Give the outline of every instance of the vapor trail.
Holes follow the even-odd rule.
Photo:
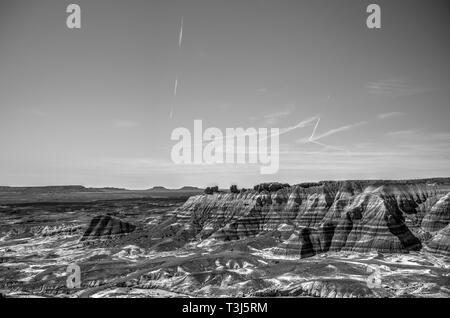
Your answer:
[[[366,121],[362,121],[357,123],[344,126],[334,129],[332,129],[314,138],[313,140],[318,140],[323,138],[343,131],[347,131],[352,129],[363,125],[366,124]]]
[[[183,37],[183,26],[184,20],[182,16],[181,18],[181,22],[179,36],[178,46],[180,53],[181,51],[181,49]],[[176,77],[174,87],[174,91],[173,95],[175,99],[177,95],[178,81],[178,77]],[[172,104],[171,109],[169,116],[170,119],[174,118],[173,117],[174,110],[174,106],[175,100]]]
[[[310,141],[314,139],[314,137],[315,133],[320,121],[320,117],[319,117],[316,123],[311,136],[309,140],[310,140]]]
[[[179,41],[178,45],[180,49],[182,45],[183,33],[183,16],[181,19],[181,24],[179,36]]]
[[[361,122],[356,124],[344,126],[339,128],[330,130],[327,132],[315,138],[315,134],[319,124],[321,118],[319,117],[318,117],[312,133],[307,142],[322,146],[325,149],[330,149],[347,152],[347,154],[351,154],[346,149],[339,147],[330,145],[320,142],[318,142],[318,140],[330,135],[343,131],[351,129],[360,125],[365,124],[365,122]]]
[[[174,91],[174,97],[178,96],[177,95],[178,80],[178,78],[177,76],[175,80]]]
[[[173,95],[175,99],[177,95],[178,81],[178,77],[176,77],[175,81]],[[169,118],[171,119],[173,118],[174,106],[174,102],[176,101],[173,101],[171,108],[170,115],[169,113]]]

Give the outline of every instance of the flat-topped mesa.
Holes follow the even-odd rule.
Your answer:
[[[449,214],[432,206],[442,197],[444,188],[449,189],[447,184],[425,182],[362,181],[324,182],[291,186],[276,183],[259,185],[253,190],[242,191],[241,193],[216,193],[209,195],[200,195],[189,198],[184,205],[169,215],[157,225],[158,231],[162,238],[167,237],[177,238],[177,247],[190,240],[199,240],[210,238],[229,241],[253,237],[263,233],[275,233],[280,239],[279,252],[289,254],[297,254],[304,257],[327,251],[337,251],[341,250],[363,252],[374,250],[382,252],[404,252],[421,249],[424,229],[419,228],[423,217],[425,224],[434,218],[445,221]],[[447,201],[441,199],[439,205],[445,207]],[[430,210],[434,211],[433,216],[429,216]]]
[[[115,217],[108,215],[101,215],[93,218],[84,234],[80,240],[81,241],[85,241],[103,239],[109,239],[115,237],[124,235],[130,233],[134,231],[136,227],[130,223],[122,221]]]

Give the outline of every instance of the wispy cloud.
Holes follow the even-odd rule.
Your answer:
[[[19,108],[19,111],[28,115],[30,115],[38,117],[45,117],[49,115],[44,111],[38,108],[30,107],[32,108]]]
[[[139,123],[138,123],[134,121],[121,119],[118,119],[113,121],[113,125],[118,128],[133,128],[139,126]]]
[[[255,91],[260,94],[264,94],[269,90],[267,88],[259,88]]]
[[[293,104],[289,105],[285,109],[270,113],[269,113],[263,116],[267,124],[272,125],[276,124],[281,120],[287,117],[292,114],[292,113],[295,108]]]
[[[387,133],[386,135],[389,136],[395,136],[410,135],[415,133],[415,131],[413,130],[403,130],[399,131],[396,131]]]
[[[384,96],[408,96],[423,93],[430,90],[427,88],[412,84],[412,83],[405,79],[401,78],[392,78],[390,79],[382,80],[371,82],[366,83],[364,86],[370,94]]]
[[[233,103],[225,101],[220,101],[222,102],[218,102],[216,107],[218,107],[216,108],[222,111],[226,111],[230,110],[233,106]]]
[[[402,116],[405,115],[404,113],[400,112],[391,112],[387,113],[382,113],[377,115],[378,119],[386,119],[394,117]]]

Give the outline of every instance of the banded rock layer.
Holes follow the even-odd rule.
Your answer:
[[[122,221],[119,219],[109,215],[101,215],[93,218],[83,236],[80,240],[81,241],[93,240],[98,239],[108,239],[115,236],[118,236],[130,233],[134,231],[136,227],[130,223]]]
[[[443,197],[433,206],[428,214],[424,218],[422,222],[422,227],[427,231],[431,232],[438,231],[446,227],[450,222],[450,193],[449,193]]]
[[[190,241],[198,241],[210,238],[226,241],[231,241],[258,236],[264,233],[273,233],[279,242],[273,251],[284,254],[305,257],[329,251],[353,251],[358,252],[377,251],[387,253],[405,252],[423,249],[423,245],[435,235],[432,231],[439,229],[449,223],[449,185],[426,182],[378,182],[348,181],[346,182],[326,182],[315,185],[285,187],[273,192],[253,190],[237,193],[219,193],[191,197],[183,206],[172,213],[163,217],[155,223],[153,234],[163,239],[158,247],[165,248],[179,247]]]
[[[437,232],[437,233],[431,240],[427,245],[426,250],[432,253],[445,256],[450,258],[450,225],[447,225],[445,228]]]

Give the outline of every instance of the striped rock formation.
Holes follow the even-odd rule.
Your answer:
[[[445,228],[437,232],[437,234],[428,242],[426,246],[426,250],[431,253],[448,257],[450,257],[450,225],[447,225]]]
[[[101,239],[108,239],[130,233],[134,231],[136,227],[131,224],[109,215],[101,215],[93,218],[90,223],[87,229],[80,240],[81,241],[85,241]]]
[[[427,231],[431,232],[438,231],[442,229],[447,226],[450,222],[450,193],[443,197],[433,206],[428,214],[426,214],[422,221],[422,228]]]
[[[182,207],[160,219],[155,226],[154,234],[162,239],[161,246],[168,248],[180,247],[189,241],[199,241],[208,238],[226,241],[232,241],[257,237],[262,234],[273,233],[279,242],[273,250],[277,253],[306,257],[329,251],[351,251],[358,252],[377,251],[385,253],[407,252],[420,250],[425,242],[433,237],[433,231],[448,223],[449,214],[447,193],[449,189],[448,183],[438,183],[424,180],[403,182],[383,181],[362,181],[328,182],[279,188],[276,192],[258,188],[239,193],[218,193],[191,197]]]

